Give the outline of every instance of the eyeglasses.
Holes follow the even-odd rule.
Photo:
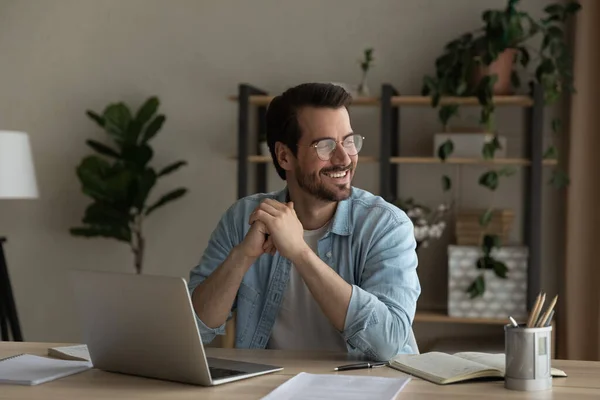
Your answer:
[[[320,140],[308,147],[314,147],[319,158],[323,161],[329,160],[335,151],[338,143],[341,143],[343,148],[350,157],[358,154],[362,147],[364,138],[359,134],[351,134],[341,141],[337,141],[329,138]]]

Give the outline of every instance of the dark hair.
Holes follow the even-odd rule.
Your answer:
[[[270,102],[266,115],[266,131],[267,141],[276,170],[280,177],[285,180],[286,176],[285,170],[280,166],[275,155],[275,142],[281,142],[289,148],[296,157],[297,153],[297,144],[301,137],[301,132],[297,117],[298,112],[301,108],[306,106],[336,109],[342,107],[348,108],[352,99],[351,95],[340,86],[326,83],[304,83],[289,89],[277,96]]]

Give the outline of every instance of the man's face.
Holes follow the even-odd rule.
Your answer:
[[[345,107],[336,109],[307,107],[298,112],[298,122],[302,133],[298,145],[297,160],[294,167],[288,173],[289,179],[295,179],[301,189],[320,200],[334,202],[340,201],[349,197],[351,193],[351,183],[358,160],[358,154],[349,156],[347,152],[354,153],[353,151],[347,151],[342,144],[344,140],[352,146],[352,137],[348,138],[352,133],[349,115]],[[332,152],[327,151],[327,143],[322,139],[332,139],[338,142]],[[317,145],[319,149],[311,146]]]

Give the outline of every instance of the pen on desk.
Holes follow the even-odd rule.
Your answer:
[[[374,363],[367,362],[363,362],[365,363],[361,363],[345,365],[334,368],[335,371],[343,371],[359,369],[373,368],[388,365],[388,362],[372,362]]]

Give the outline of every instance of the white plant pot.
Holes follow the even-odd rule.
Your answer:
[[[267,141],[263,141],[259,143],[260,155],[265,156],[269,156],[270,154],[270,153]]]
[[[522,319],[527,317],[526,305],[528,248],[523,246],[506,246],[492,250],[492,257],[506,264],[508,271],[506,279],[496,276],[493,270],[484,270],[485,290],[484,295],[471,299],[466,290],[482,271],[476,267],[477,260],[484,254],[479,246],[468,246],[448,245],[448,315],[455,317],[478,318],[496,318],[508,321],[509,315],[517,319]]]

